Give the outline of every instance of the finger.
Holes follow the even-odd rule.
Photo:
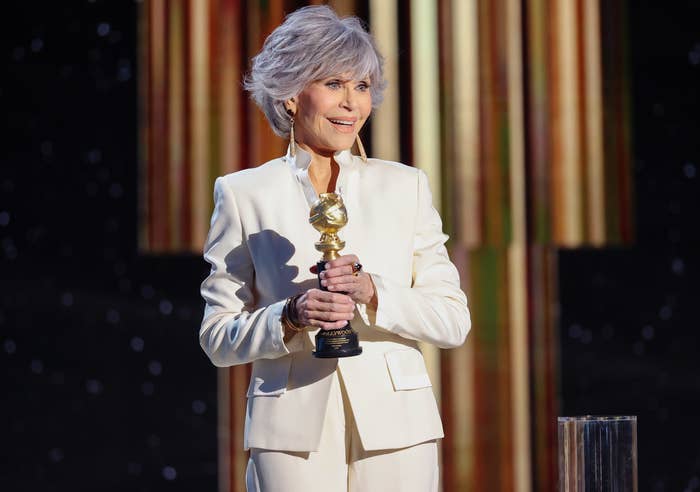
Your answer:
[[[340,266],[351,265],[355,263],[359,263],[359,259],[356,255],[352,254],[346,254],[348,255],[343,255],[339,257],[334,260],[330,261],[326,264],[326,271],[330,268],[335,268]]]
[[[350,302],[343,302],[339,303],[331,302],[325,302],[313,299],[309,300],[301,305],[301,310],[303,316],[310,319],[314,318],[316,313],[322,312],[325,313],[349,313],[354,311],[355,305],[351,298],[348,296],[342,295],[348,298]]]
[[[352,264],[347,265],[343,265],[339,266],[329,269],[324,270],[321,274],[321,279],[331,278],[348,275],[353,275],[354,272]]]
[[[337,292],[332,292],[322,291],[318,289],[314,289],[314,291],[309,291],[309,295],[307,296],[306,300],[310,301],[323,303],[328,304],[351,304],[353,303],[352,299],[348,296]]]
[[[327,286],[327,288],[331,291],[343,292],[348,293],[348,295],[357,291],[360,289],[359,283],[355,281],[350,281],[346,282],[336,282]]]
[[[324,323],[321,327],[322,330],[331,330],[343,328],[347,325],[347,321],[337,321],[339,322],[329,323]]]
[[[347,303],[334,303],[332,302],[328,303],[317,301],[311,301],[304,306],[304,311],[307,317],[314,318],[313,313],[321,312],[328,313],[350,313],[355,309],[355,305],[351,298],[351,302]]]
[[[309,323],[313,326],[321,326],[323,323],[343,321],[351,321],[354,317],[354,312],[337,312],[315,311],[309,311]]]
[[[348,284],[357,283],[357,277],[350,275],[344,275],[342,276],[334,277],[326,279],[321,279],[321,285],[329,290],[334,290],[338,292],[342,292],[342,289],[338,289],[337,286],[341,284]]]

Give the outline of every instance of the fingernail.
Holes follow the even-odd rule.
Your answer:
[[[325,286],[327,285],[327,281],[325,280],[321,280],[321,285]]]

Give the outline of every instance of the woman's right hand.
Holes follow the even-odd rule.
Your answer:
[[[319,327],[324,330],[343,328],[348,321],[352,320],[354,316],[355,303],[350,297],[344,294],[329,292],[314,288],[309,290],[296,300],[296,306],[297,319],[299,325]]]

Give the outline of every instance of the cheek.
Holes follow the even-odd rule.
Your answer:
[[[368,95],[368,97],[362,101],[361,110],[361,115],[362,113],[364,119],[366,119],[370,116],[372,109],[372,101],[371,96]]]

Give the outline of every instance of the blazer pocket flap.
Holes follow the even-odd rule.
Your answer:
[[[283,394],[286,390],[291,362],[291,356],[285,356],[278,359],[259,359],[253,363],[251,378],[247,393],[247,397],[264,396],[277,396]]]
[[[400,350],[385,353],[385,358],[395,391],[409,390],[432,387],[422,355],[419,351],[411,349],[409,350]]]

